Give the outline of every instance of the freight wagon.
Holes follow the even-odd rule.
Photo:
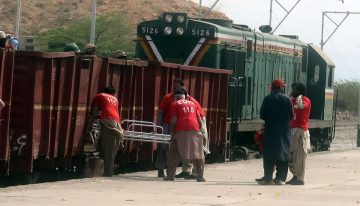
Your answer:
[[[0,94],[6,105],[1,112],[0,137],[0,175],[27,174],[33,174],[38,171],[48,174],[55,172],[80,172],[83,167],[84,159],[84,136],[87,123],[88,113],[92,98],[107,85],[112,85],[117,89],[122,119],[134,119],[155,122],[157,109],[162,96],[171,91],[173,79],[178,78],[184,79],[185,85],[193,95],[204,107],[209,108],[207,112],[209,135],[211,139],[210,146],[212,153],[209,157],[215,160],[224,160],[225,151],[226,131],[227,83],[231,71],[226,70],[192,67],[169,63],[165,63],[116,59],[93,56],[77,56],[72,52],[34,52],[20,51],[12,52],[0,50],[0,89]],[[120,150],[117,156],[116,163],[123,169],[132,164],[149,166],[145,169],[152,168],[156,150],[156,144],[147,142],[138,142],[126,141],[124,149]]]

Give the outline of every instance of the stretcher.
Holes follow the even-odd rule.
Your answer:
[[[125,119],[121,123],[121,125],[125,127],[123,127],[124,136],[124,140],[137,141],[146,142],[159,143],[168,144],[170,143],[171,135],[167,134],[163,134],[163,127],[157,125],[153,122],[146,121],[132,120]],[[210,152],[208,148],[204,146],[203,145],[203,149],[206,154],[210,154]],[[149,128],[144,130],[153,131],[151,132],[147,132],[141,131],[145,128]]]

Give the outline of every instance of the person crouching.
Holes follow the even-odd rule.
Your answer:
[[[179,88],[174,91],[175,99],[171,106],[171,125],[170,129],[172,136],[168,153],[167,166],[168,164],[167,172],[167,176],[163,179],[166,181],[174,181],[174,177],[176,172],[176,169],[179,164],[181,159],[191,161],[196,169],[197,173],[197,182],[204,182],[206,181],[203,176],[204,172],[204,163],[203,140],[204,137],[200,131],[201,125],[200,116],[198,108],[192,101],[186,100],[187,91],[183,88]]]

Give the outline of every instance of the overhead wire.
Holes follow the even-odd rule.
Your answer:
[[[354,71],[350,65],[349,65],[347,60],[346,59],[338,49],[337,47],[331,39],[329,39],[328,43],[329,43],[332,49],[336,54],[339,58],[340,62],[341,60],[345,66],[344,68],[350,72],[352,73],[350,74],[357,76],[354,78],[359,78],[358,72]],[[355,40],[357,39],[351,38],[351,41],[354,41],[356,45],[360,44]],[[329,34],[331,33],[326,27],[324,28],[327,33]]]
[[[355,75],[355,78],[359,78],[359,76],[358,76],[356,71],[354,71],[350,65],[349,65],[347,60],[346,59],[337,48],[337,46],[331,41],[329,41],[331,48],[336,54],[339,60],[343,63],[344,67],[340,68],[343,69],[344,69],[351,73],[353,75]]]
[[[112,39],[105,41],[99,44],[96,44],[96,47],[101,47],[101,46],[111,42],[117,40],[124,38],[128,36],[134,35],[135,33],[136,32],[133,32],[126,34]]]

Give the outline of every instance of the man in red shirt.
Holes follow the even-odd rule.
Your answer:
[[[304,84],[299,82],[292,83],[292,92],[291,94],[294,113],[294,117],[291,123],[291,136],[290,153],[289,168],[293,175],[293,178],[286,184],[299,185],[304,185],[305,166],[307,157],[307,141],[309,141],[308,132],[308,126],[311,107],[311,102],[305,95],[305,91],[306,89]]]
[[[163,133],[166,134],[170,134],[170,122],[171,116],[170,112],[171,108],[171,105],[174,101],[174,96],[173,92],[170,92],[163,97],[161,101],[157,115],[157,125],[158,125],[163,127]],[[165,175],[164,170],[166,167],[167,157],[168,145],[166,144],[158,144],[157,155],[155,166],[158,170],[158,177],[164,177]],[[179,88],[184,85],[184,83],[181,79],[177,78],[173,80],[173,91],[178,88]]]
[[[203,134],[201,132],[201,119],[200,112],[197,105],[193,102],[189,100],[186,100],[186,96],[187,92],[184,88],[179,88],[174,91],[175,99],[176,100],[171,106],[171,134],[173,134],[170,143],[167,162],[168,166],[167,171],[167,176],[163,179],[169,181],[173,181],[175,176],[176,169],[181,160],[186,160],[193,163],[194,167],[197,172],[197,182],[204,182],[205,180],[203,176],[204,170]]]
[[[170,112],[172,103],[175,101],[173,92],[170,92],[163,97],[160,104],[159,109],[157,116],[157,125],[162,126],[164,134],[170,134],[170,124],[171,114]],[[157,158],[156,159],[155,166],[158,170],[158,177],[164,177],[165,175],[164,170],[166,167],[167,158],[168,144],[158,144]],[[182,172],[174,177],[178,178],[194,178],[191,174],[192,168],[192,163],[185,160],[182,163]],[[201,120],[204,122],[204,126],[202,130],[205,134],[207,139],[206,121],[205,117],[205,113],[198,102],[193,98],[187,94],[186,98],[191,101],[199,108],[200,114],[202,118]],[[176,78],[173,82],[173,91],[182,87],[184,87],[184,83],[182,79]],[[206,146],[208,147],[208,142]]]
[[[115,156],[118,151],[122,141],[123,141],[123,130],[120,125],[121,119],[118,110],[119,105],[118,101],[116,97],[116,90],[111,86],[105,88],[103,92],[96,95],[92,102],[91,115],[88,126],[88,132],[90,132],[92,128],[94,122],[98,117],[99,112],[100,114],[100,136],[97,145],[97,147],[100,153],[100,157],[104,159],[104,176],[109,176],[109,177],[113,175],[113,168],[114,164]]]

